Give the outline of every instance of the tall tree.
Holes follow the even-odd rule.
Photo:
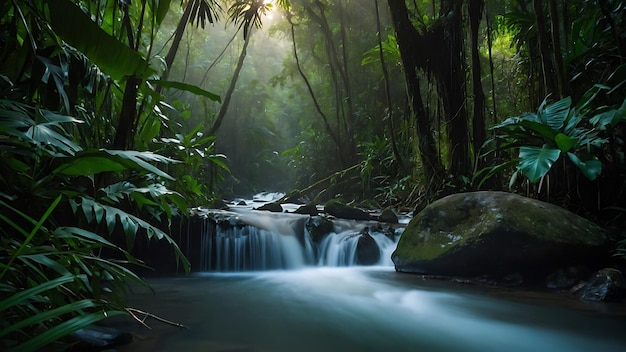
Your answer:
[[[478,156],[480,149],[486,138],[485,107],[485,98],[482,84],[481,61],[479,50],[479,29],[484,7],[484,0],[468,0],[468,6],[471,46],[470,45],[471,55],[471,76],[473,99],[472,141],[475,155]]]
[[[237,0],[228,9],[230,20],[243,29],[244,43],[232,77],[228,88],[224,96],[222,104],[218,113],[209,131],[209,135],[215,135],[219,130],[228,110],[238,79],[244,64],[253,29],[258,28],[262,26],[262,17],[268,13],[272,8],[272,4],[262,0]],[[289,8],[289,0],[280,0],[277,4],[284,8]]]
[[[409,17],[408,9],[404,1],[388,0],[388,4],[390,11],[398,43],[406,81],[407,93],[413,115],[416,121],[416,129],[418,141],[418,148],[422,165],[422,169],[427,179],[432,180],[435,184],[439,184],[443,179],[443,167],[439,158],[435,142],[432,131],[431,121],[423,102],[420,87],[420,78],[418,74],[418,69],[420,60],[420,45],[423,41],[421,36],[413,25]]]

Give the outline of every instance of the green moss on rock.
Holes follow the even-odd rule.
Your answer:
[[[593,223],[564,209],[557,206],[505,192],[471,192],[452,195],[439,200],[428,206],[413,218],[404,232],[392,257],[398,271],[404,271],[448,275],[478,275],[510,271],[523,271],[525,267],[557,265],[560,260],[564,262],[574,260],[573,256],[601,252],[607,244],[607,238],[603,230]],[[491,270],[490,265],[499,267]]]

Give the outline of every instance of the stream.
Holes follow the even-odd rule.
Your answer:
[[[179,328],[148,318],[149,329],[126,317],[116,317],[110,322],[120,330],[132,332],[135,341],[128,345],[116,347],[116,351],[234,351],[281,352],[452,351],[626,351],[626,310],[623,304],[587,303],[575,299],[565,293],[514,291],[501,288],[475,286],[442,280],[424,280],[418,275],[396,273],[389,258],[396,242],[373,231],[369,232],[380,248],[381,260],[374,266],[354,265],[354,233],[360,233],[364,223],[336,222],[336,232],[317,246],[310,243],[305,230],[303,236],[301,216],[290,214],[256,214],[249,206],[234,210],[237,217],[255,225],[234,231],[204,233],[200,253],[207,258],[203,269],[186,277],[151,278],[146,281],[155,289],[155,294],[138,289],[131,296],[129,305],[186,326]]]

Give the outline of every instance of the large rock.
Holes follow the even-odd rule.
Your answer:
[[[600,264],[607,252],[608,238],[601,228],[589,221],[557,206],[505,192],[475,192],[451,195],[432,203],[413,218],[404,232],[392,257],[397,271],[436,275],[473,277],[484,276],[499,279],[513,273],[521,273],[527,281],[543,281],[548,274],[556,269],[575,265]]]
[[[321,243],[322,239],[329,234],[334,231],[334,226],[332,222],[326,218],[321,216],[312,216],[306,220],[305,227],[307,231],[308,231],[313,242],[317,244]]]
[[[340,202],[336,200],[331,200],[324,205],[324,210],[327,214],[332,215],[338,218],[348,219],[355,220],[370,220],[370,214],[361,209],[349,206]]]
[[[359,238],[357,243],[356,252],[356,263],[359,265],[372,265],[378,263],[380,260],[380,251],[376,242],[373,237],[369,233],[369,229],[365,227],[359,234]]]

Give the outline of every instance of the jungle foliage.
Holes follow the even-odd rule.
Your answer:
[[[292,0],[275,2],[235,0],[55,1],[16,0],[0,2],[0,195],[0,349],[33,350],[51,343],[62,346],[72,331],[114,314],[130,314],[123,300],[128,282],[142,282],[132,270],[144,264],[132,254],[136,241],[157,239],[169,242],[183,271],[190,268],[170,234],[170,226],[192,206],[209,204],[216,198],[249,195],[254,192],[300,190],[305,199],[322,201],[339,197],[415,210],[448,193],[476,190],[510,190],[558,204],[612,228],[623,228],[626,221],[626,171],[624,137],[626,114],[626,4],[621,0],[381,1]],[[617,253],[625,254],[626,240],[617,245]]]

